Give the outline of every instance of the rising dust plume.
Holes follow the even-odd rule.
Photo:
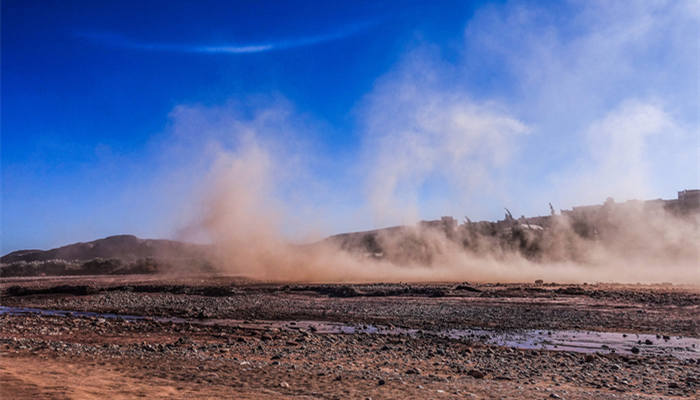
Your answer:
[[[697,213],[679,216],[669,213],[662,207],[638,202],[607,209],[584,221],[565,215],[551,216],[543,229],[512,221],[510,226],[496,233],[488,232],[490,225],[464,224],[446,229],[414,224],[392,230],[380,230],[373,239],[378,250],[368,246],[353,247],[338,239],[323,240],[308,244],[296,244],[282,233],[288,211],[275,195],[276,158],[259,143],[249,140],[233,153],[222,153],[213,167],[201,214],[189,229],[204,233],[214,244],[213,262],[222,272],[269,280],[330,282],[385,281],[530,281],[543,278],[547,281],[586,282],[600,281],[700,283],[698,264],[700,257],[700,221]],[[581,233],[582,222],[597,230],[592,234]]]

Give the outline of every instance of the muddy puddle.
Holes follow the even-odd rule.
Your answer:
[[[438,331],[424,330],[375,325],[350,325],[337,322],[321,321],[249,321],[229,319],[188,319],[176,317],[153,317],[77,311],[54,310],[0,306],[0,315],[8,314],[12,315],[35,314],[44,316],[75,317],[154,321],[162,323],[189,323],[195,325],[220,326],[232,326],[247,329],[265,329],[300,330],[322,334],[366,334],[415,336],[422,335],[431,335],[487,344],[522,349],[536,349],[585,353],[604,353],[635,354],[649,356],[671,356],[681,359],[700,359],[700,338],[630,333],[560,330],[519,330],[501,331],[482,329],[453,329]]]

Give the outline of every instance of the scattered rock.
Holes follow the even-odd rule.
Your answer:
[[[468,371],[467,374],[468,375],[477,379],[481,379],[485,377],[486,374],[484,372],[474,369],[472,369]]]
[[[415,368],[411,368],[406,371],[406,374],[414,374],[418,375],[421,374],[421,370],[417,368],[413,367]]]
[[[481,290],[469,285],[466,282],[462,284],[456,286],[453,290],[460,290],[472,292],[481,292]]]

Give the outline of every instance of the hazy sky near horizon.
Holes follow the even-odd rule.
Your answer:
[[[518,216],[548,214],[548,201],[561,209],[606,199],[674,198],[677,190],[700,187],[700,6],[697,1],[421,1],[387,2],[71,1],[3,0],[2,4],[1,181],[2,253],[24,248],[48,248],[125,232],[144,237],[179,237],[201,203],[215,165],[223,157],[244,159],[249,148],[262,149],[273,163],[273,194],[290,237],[300,240],[343,231],[359,230],[451,215],[474,220],[502,218],[504,206]]]

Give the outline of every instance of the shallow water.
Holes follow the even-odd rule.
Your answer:
[[[325,321],[248,321],[229,319],[188,319],[176,317],[152,317],[78,311],[56,310],[0,306],[0,315],[8,314],[12,315],[35,314],[46,316],[100,318],[130,320],[143,320],[168,323],[186,323],[213,326],[233,326],[250,329],[266,329],[303,330],[323,334],[367,334],[416,336],[421,335],[434,335],[454,339],[522,349],[537,349],[586,353],[608,353],[633,354],[633,348],[638,349],[638,355],[655,356],[673,356],[681,359],[700,358],[700,338],[675,336],[665,337],[649,334],[562,330],[521,330],[499,331],[483,329],[454,329],[435,331],[412,329],[373,325],[354,325]]]

